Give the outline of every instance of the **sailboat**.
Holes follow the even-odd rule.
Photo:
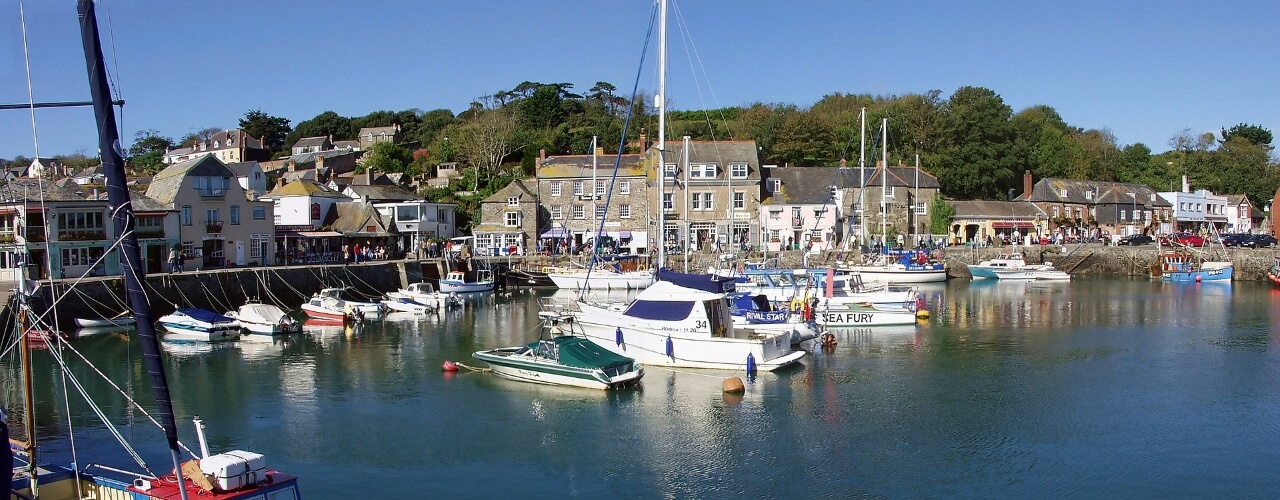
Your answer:
[[[10,458],[24,463],[6,487],[24,498],[63,500],[76,498],[187,499],[193,496],[241,500],[269,498],[297,500],[301,498],[296,478],[267,468],[263,455],[245,451],[210,454],[204,438],[204,424],[197,418],[193,420],[200,440],[200,455],[184,463],[180,458],[185,447],[179,442],[168,384],[149,304],[142,282],[143,268],[136,236],[133,208],[126,182],[115,117],[110,101],[110,92],[100,42],[94,5],[91,0],[79,0],[77,5],[83,45],[99,136],[99,146],[112,217],[119,240],[126,294],[136,322],[139,338],[155,401],[155,412],[166,439],[174,473],[161,475],[134,473],[110,467],[78,464],[60,465],[39,462],[33,407],[29,330],[25,320],[32,309],[26,304],[27,285],[22,281],[16,296],[23,357],[27,437]]]
[[[547,272],[547,276],[558,288],[584,290],[639,290],[647,287],[654,282],[654,273],[634,264],[624,267],[624,262],[636,259],[614,259],[608,262],[598,253],[601,237],[600,225],[603,221],[603,217],[595,222],[593,241],[594,245],[587,268],[566,270],[558,269]],[[593,192],[592,198],[597,202],[595,176],[598,169],[596,154],[597,148],[597,138],[593,136],[591,147],[592,152]]]

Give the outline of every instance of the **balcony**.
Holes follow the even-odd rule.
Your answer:
[[[0,244],[12,244],[17,242],[16,234],[12,231],[4,231],[0,233]]]
[[[220,188],[212,189],[198,189],[200,195],[203,200],[221,200],[225,198],[226,189]]]
[[[206,222],[206,229],[207,233],[212,234],[219,234],[222,232],[223,226],[222,222],[218,221],[219,222]]]
[[[28,242],[45,242],[45,230],[44,226],[31,226],[26,228],[25,240]]]
[[[803,228],[805,225],[805,220],[801,217],[792,217],[792,228]]]
[[[59,241],[97,241],[106,239],[105,230],[101,229],[88,229],[84,230],[59,231],[57,235]]]

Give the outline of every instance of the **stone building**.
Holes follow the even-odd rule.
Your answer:
[[[539,236],[543,247],[557,251],[562,248],[578,248],[590,242],[597,232],[612,239],[619,253],[645,253],[650,243],[651,226],[650,195],[643,165],[643,156],[638,154],[604,154],[601,148],[596,155],[571,155],[540,157],[537,172],[537,189],[548,224],[539,227]]]
[[[513,180],[509,185],[481,201],[481,221],[472,228],[475,255],[507,255],[514,250],[517,255],[526,255],[538,236],[538,229],[542,226],[539,215],[538,197],[536,193],[536,181],[532,179]]]

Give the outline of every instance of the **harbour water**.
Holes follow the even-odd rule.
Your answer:
[[[462,497],[738,498],[883,497],[1271,497],[1280,486],[1280,335],[1280,293],[1260,283],[1170,285],[1139,280],[1083,280],[1052,284],[954,281],[924,290],[934,317],[919,327],[838,331],[835,350],[816,349],[794,369],[759,375],[741,397],[721,394],[722,378],[741,373],[648,369],[641,388],[611,393],[510,382],[485,373],[442,373],[444,360],[467,361],[474,350],[529,342],[538,336],[535,294],[477,300],[462,311],[437,318],[375,321],[358,330],[321,329],[273,343],[166,344],[170,378],[183,441],[195,449],[192,415],[205,419],[212,450],[248,449],[264,454],[270,466],[299,476],[307,499]],[[170,469],[160,432],[79,361],[72,370],[125,436],[142,443],[139,450],[157,473]],[[126,389],[150,401],[136,340],[109,334],[72,340],[71,344]],[[46,458],[70,460],[61,378],[43,354],[35,364],[40,425]],[[74,393],[70,395],[79,462],[131,467],[130,460]]]

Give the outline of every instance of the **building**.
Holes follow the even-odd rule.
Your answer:
[[[251,137],[241,129],[234,129],[215,133],[207,139],[197,141],[194,146],[168,150],[163,158],[164,164],[173,164],[195,159],[204,155],[212,155],[224,164],[252,161],[267,161],[271,159],[271,152],[265,147],[260,139]]]
[[[393,223],[399,235],[398,248],[408,251],[420,251],[424,245],[435,239],[446,239],[458,236],[456,224],[457,204],[437,203],[422,201],[407,201],[395,203],[375,203],[374,207],[381,213],[383,220]]]
[[[1225,232],[1227,221],[1227,196],[1217,195],[1205,189],[1191,191],[1187,176],[1182,177],[1182,190],[1174,192],[1159,192],[1159,196],[1169,203],[1173,209],[1172,226],[1170,231],[1187,232],[1196,232],[1207,231],[1211,224],[1217,232]]]
[[[341,262],[342,234],[324,227],[326,220],[332,218],[337,204],[352,200],[320,183],[309,180],[298,180],[278,187],[262,197],[261,201],[273,203],[274,253],[275,262],[279,264],[328,262]]]
[[[389,142],[395,144],[399,144],[402,140],[401,132],[399,123],[390,126],[361,128],[358,134],[357,139],[362,150],[367,150],[375,144],[382,142]]]
[[[375,253],[374,258],[401,257],[404,250],[396,247],[400,236],[394,224],[382,216],[382,214],[370,204],[359,202],[342,202],[335,205],[332,217],[326,220],[326,226],[342,236],[344,244],[354,251],[358,249],[362,254],[366,248]]]
[[[475,239],[475,255],[505,255],[513,253],[517,255],[526,255],[539,236],[538,229],[544,226],[539,219],[540,209],[536,192],[537,181],[533,179],[513,181],[502,189],[481,201],[481,222],[472,228],[472,233]]]
[[[841,167],[831,181],[838,189],[842,216],[848,214],[844,219],[845,234],[856,242],[867,243],[872,237],[879,240],[894,239],[897,234],[904,234],[904,240],[914,240],[929,233],[929,204],[939,193],[940,186],[936,178],[925,169],[902,165],[885,167],[881,161],[871,168],[849,168],[842,159]]]
[[[565,155],[540,158],[537,170],[537,191],[545,217],[545,225],[539,226],[537,234],[543,249],[558,251],[562,248],[579,248],[590,241],[597,232],[612,238],[619,253],[645,253],[650,243],[651,226],[650,211],[650,196],[641,154],[605,155],[602,148],[594,155]]]
[[[204,155],[197,158],[173,164],[155,175],[147,190],[147,196],[159,203],[163,209],[178,211],[180,222],[178,234],[184,254],[198,268],[262,264],[274,232],[273,203],[255,200],[235,180],[235,173],[214,155]]]
[[[754,241],[760,232],[759,208],[761,199],[761,171],[756,143],[752,141],[687,141],[668,143],[660,166],[656,147],[647,151],[645,161],[651,193],[652,216],[663,218],[665,244],[670,248],[705,250],[730,247],[730,243]]]
[[[48,179],[52,179],[67,176],[66,167],[60,160],[53,158],[40,158],[38,157],[32,160],[25,173],[25,176],[32,177],[42,177]]]
[[[291,149],[291,155],[295,156],[315,152],[326,151],[334,149],[334,145],[331,136],[321,136],[317,137],[308,137],[302,138],[295,142]]]
[[[985,243],[989,238],[993,241],[1014,241],[1015,230],[1018,236],[1047,234],[1049,221],[1046,214],[1035,204],[1019,201],[960,200],[947,202],[955,211],[947,236],[947,244]]]
[[[1238,233],[1254,233],[1263,228],[1262,223],[1265,216],[1258,208],[1254,207],[1246,195],[1238,194],[1234,195],[1225,195],[1227,200],[1226,210],[1227,222],[1225,232]]]
[[[1170,232],[1173,214],[1170,203],[1160,194],[1143,184],[1051,178],[1044,178],[1033,185],[1030,170],[1024,173],[1024,192],[1016,200],[1035,204],[1045,214],[1049,222],[1043,229],[1070,237],[1085,237],[1110,235],[1114,238],[1134,234],[1166,234]]]
[[[789,249],[806,249],[815,253],[836,248],[839,243],[837,239],[837,228],[841,215],[835,184],[826,182],[839,170],[827,167],[790,167],[786,168],[767,168],[765,178],[766,192],[764,202],[760,205],[759,216],[763,247],[770,251]]]
[[[249,162],[228,163],[227,166],[235,174],[237,181],[246,192],[250,193],[255,197],[259,197],[266,193],[267,183],[266,176],[259,162],[255,161]]]

